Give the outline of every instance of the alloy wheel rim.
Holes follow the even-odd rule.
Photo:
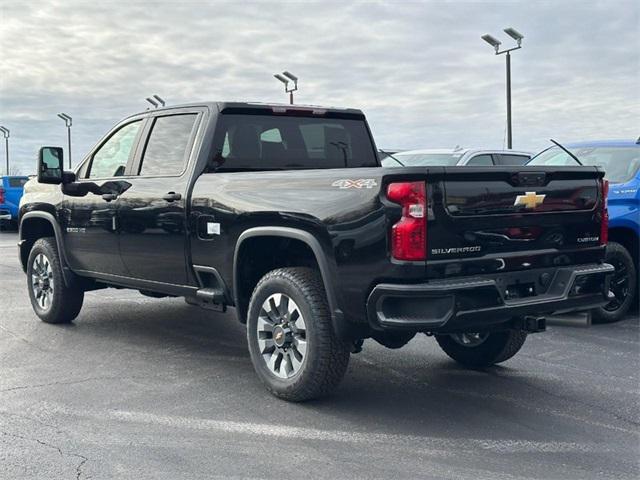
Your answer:
[[[305,321],[297,304],[288,295],[277,293],[269,296],[263,304],[260,310],[257,322],[257,338],[260,354],[268,369],[276,377],[285,379],[293,377],[300,372],[306,359],[307,350],[306,327]]]
[[[610,283],[610,289],[615,296],[616,297],[602,308],[609,312],[614,312],[620,309],[629,293],[629,280],[627,268],[622,261],[618,260],[608,261],[613,265],[615,270]]]
[[[465,347],[475,347],[485,342],[489,335],[489,332],[481,333],[463,332],[465,333],[459,333],[451,334],[450,337],[457,343]]]
[[[55,287],[52,268],[49,259],[43,253],[39,253],[35,258],[32,265],[31,284],[34,297],[37,304],[40,309],[45,310],[49,309],[53,300],[54,288]]]

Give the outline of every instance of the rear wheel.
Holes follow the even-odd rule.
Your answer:
[[[613,300],[607,304],[592,311],[593,320],[599,323],[612,323],[620,320],[626,315],[633,303],[636,291],[637,274],[633,259],[627,249],[617,242],[611,242],[607,245],[605,262],[614,266],[615,271],[611,279],[610,289],[615,296]]]
[[[515,355],[523,345],[527,336],[527,332],[516,330],[495,332],[475,333],[468,332],[444,335],[436,335],[436,340],[445,353],[454,360],[463,365],[476,368],[487,367],[507,360]]]
[[[32,247],[27,264],[27,275],[28,291],[32,306],[35,312],[42,321],[55,324],[62,323],[68,323],[76,318],[81,309],[85,292],[77,286],[67,286],[64,280],[55,239],[48,237],[37,240]]]
[[[258,375],[269,391],[276,396],[291,401],[303,401],[319,397],[331,392],[345,375],[350,353],[348,346],[337,338],[334,331],[322,281],[317,271],[307,268],[281,268],[268,273],[259,282],[254,291],[250,302],[247,321],[248,345],[254,367]]]

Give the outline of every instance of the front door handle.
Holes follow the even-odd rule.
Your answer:
[[[181,199],[181,193],[169,192],[163,196],[163,199],[168,202],[171,202],[176,201]]]
[[[107,194],[103,194],[102,197],[105,201],[109,202],[117,199],[117,195],[112,193],[105,193]]]

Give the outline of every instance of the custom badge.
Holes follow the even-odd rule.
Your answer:
[[[538,194],[535,192],[525,192],[525,195],[518,195],[514,202],[514,206],[524,206],[525,208],[532,209],[542,204],[546,196],[545,194]]]

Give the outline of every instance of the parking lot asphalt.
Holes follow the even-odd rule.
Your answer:
[[[401,350],[388,350],[368,340],[362,353],[353,356],[345,380],[333,396],[306,404],[289,404],[268,395],[254,374],[246,347],[245,330],[231,312],[224,315],[197,309],[178,299],[151,299],[132,291],[110,289],[88,293],[81,314],[71,326],[57,326],[41,323],[29,306],[25,277],[16,258],[17,234],[1,232],[0,243],[0,478],[70,479],[353,478],[511,479],[515,478],[584,479],[636,479],[640,477],[640,329],[637,313],[618,324],[583,327],[551,327],[546,333],[531,335],[520,354],[501,366],[484,371],[465,370],[449,360],[432,339],[420,334]]]

